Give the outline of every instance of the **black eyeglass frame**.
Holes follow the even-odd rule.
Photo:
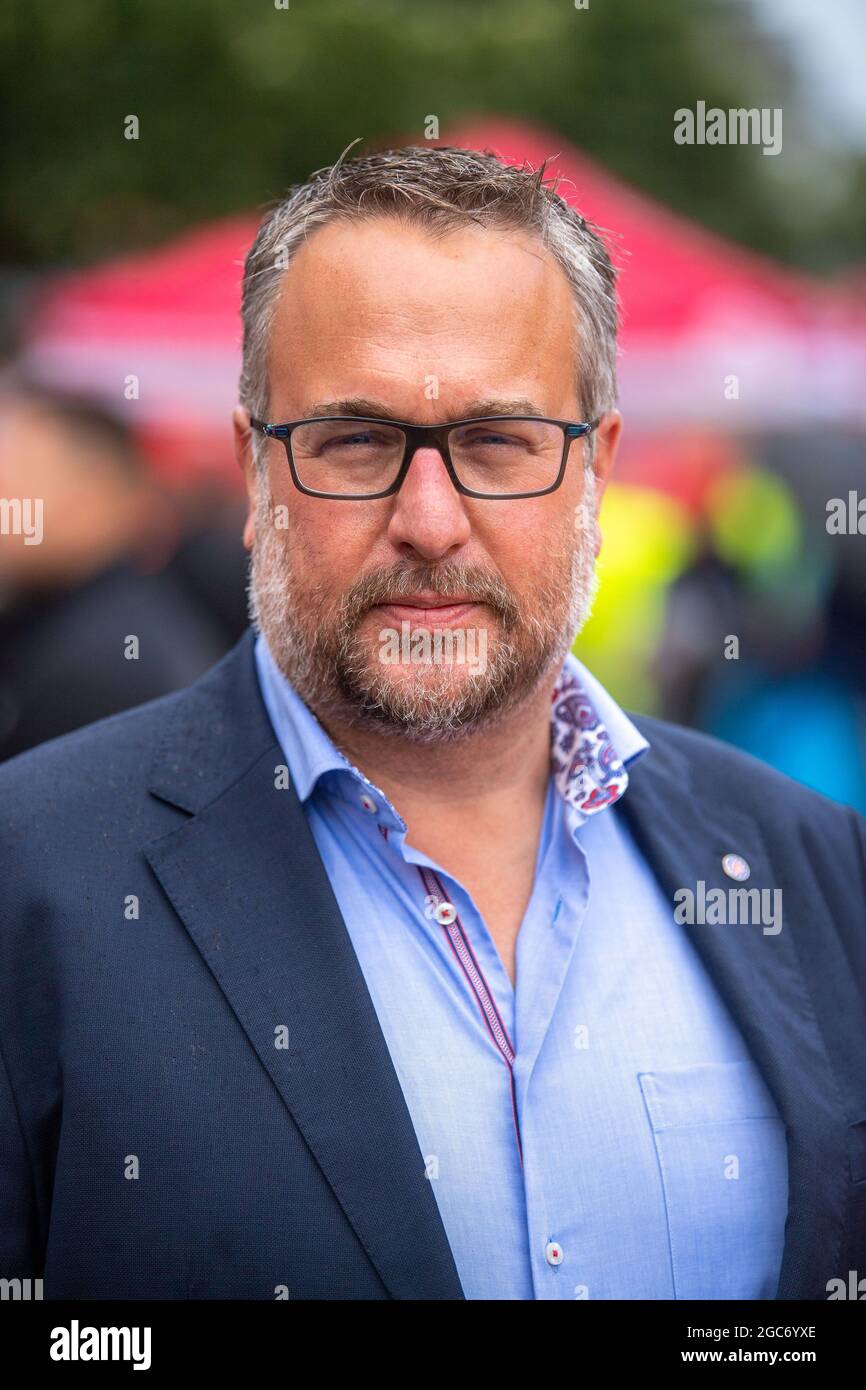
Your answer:
[[[438,449],[453,485],[459,494],[482,500],[518,500],[547,495],[557,489],[562,483],[572,440],[587,436],[599,426],[602,416],[588,422],[570,422],[540,416],[492,415],[453,421],[438,425],[419,425],[395,420],[360,416],[330,416],[312,417],[288,423],[267,423],[251,417],[250,426],[270,438],[283,440],[294,485],[302,494],[328,500],[378,500],[394,495],[402,486],[417,448],[433,446]],[[563,449],[557,477],[550,486],[540,490],[521,493],[491,494],[475,491],[462,484],[452,462],[448,445],[448,436],[452,430],[466,425],[507,421],[514,422],[531,421],[559,426],[563,432]],[[393,483],[385,490],[371,494],[337,494],[319,491],[306,487],[298,476],[291,448],[291,434],[300,426],[328,421],[384,425],[400,429],[405,439],[403,460]]]

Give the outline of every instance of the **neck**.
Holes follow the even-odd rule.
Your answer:
[[[533,694],[489,728],[440,744],[416,743],[343,722],[336,716],[315,711],[332,740],[350,761],[386,794],[407,820],[411,810],[429,816],[448,810],[458,818],[463,810],[479,809],[487,802],[511,805],[516,809],[544,802],[550,770],[550,710],[552,693],[560,671],[557,667]]]

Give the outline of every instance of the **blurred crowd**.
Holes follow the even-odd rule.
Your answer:
[[[16,515],[7,505],[0,543],[0,760],[41,742],[187,684],[215,662],[246,626],[245,555],[240,541],[241,515],[238,501],[218,495],[170,493],[152,477],[127,426],[98,405],[33,386],[7,384],[0,397],[0,498],[38,501],[40,527],[15,525]]]

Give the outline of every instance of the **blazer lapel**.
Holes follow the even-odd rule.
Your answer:
[[[460,1299],[464,1296],[403,1094],[356,956],[294,789],[278,787],[275,769],[284,761],[261,701],[254,672],[251,634],[206,678],[176,700],[172,723],[154,764],[153,793],[192,814],[180,826],[144,848],[146,856],[298,1126],[391,1296],[403,1299]],[[276,1029],[288,1030],[288,1047],[275,1047]]]
[[[797,933],[808,931],[808,921],[799,921],[797,899],[783,892],[781,931],[766,934],[760,924],[684,925],[741,1032],[779,1108],[787,1135],[789,1196],[784,1252],[776,1299],[826,1299],[826,1281],[838,1274],[837,1255],[843,1234],[843,1201],[846,1177],[845,1119],[834,1100],[837,1089],[794,943]],[[647,731],[653,745],[644,758],[629,769],[629,787],[620,804],[635,837],[673,906],[678,889],[696,890],[700,880],[711,889],[749,888],[772,890],[782,887],[778,869],[773,873],[755,818],[746,810],[719,797],[694,799],[688,759],[666,741],[663,728],[654,724]],[[722,858],[731,852],[743,856],[751,870],[747,883],[734,882],[722,869]]]

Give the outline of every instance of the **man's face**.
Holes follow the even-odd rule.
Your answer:
[[[295,490],[282,442],[267,442],[267,474],[257,474],[250,455],[245,412],[236,413],[236,430],[251,503],[244,539],[253,552],[251,592],[255,615],[281,668],[311,708],[419,740],[441,740],[479,729],[528,697],[561,662],[589,608],[598,543],[597,506],[614,456],[620,421],[611,413],[600,428],[594,476],[584,470],[582,442],[573,442],[563,484],[553,494],[522,500],[480,500],[458,494],[436,449],[420,448],[397,495],[373,501],[321,500]],[[565,275],[537,240],[522,233],[472,228],[434,239],[416,227],[381,217],[360,222],[331,224],[313,232],[284,275],[270,339],[270,420],[280,422],[315,414],[351,414],[339,402],[363,400],[358,413],[426,424],[515,409],[563,420],[581,419],[576,395],[573,298]]]

